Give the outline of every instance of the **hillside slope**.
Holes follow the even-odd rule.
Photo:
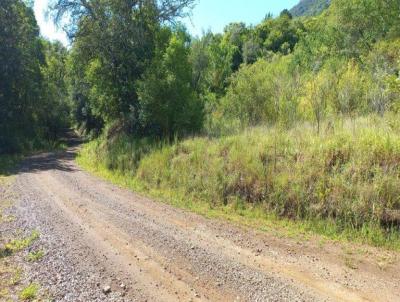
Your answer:
[[[305,16],[314,16],[319,14],[328,7],[331,1],[332,0],[301,0],[298,4],[293,7],[290,11],[291,14],[296,17]]]

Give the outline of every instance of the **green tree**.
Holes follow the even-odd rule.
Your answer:
[[[365,86],[365,76],[358,65],[354,61],[350,61],[345,68],[339,79],[338,83],[336,103],[335,103],[337,111],[342,114],[354,117],[355,113],[364,111],[366,108],[366,94],[367,90]]]
[[[68,97],[70,105],[71,115],[74,125],[81,133],[91,136],[97,136],[104,125],[104,121],[100,116],[96,115],[92,112],[92,107],[89,100],[90,84],[87,80],[85,75],[86,71],[88,58],[84,55],[88,53],[82,50],[83,47],[79,41],[75,41],[69,53],[66,64],[67,74]]]
[[[74,46],[79,48],[79,56],[84,57],[81,61],[84,65],[84,80],[89,86],[84,95],[90,105],[91,114],[107,123],[117,120],[124,120],[130,130],[140,135],[142,130],[139,118],[141,109],[136,91],[136,83],[142,76],[151,63],[155,53],[155,44],[161,23],[173,21],[175,17],[185,15],[185,9],[192,4],[194,0],[139,1],[117,0],[95,0],[91,1],[77,0],[57,0],[53,7],[53,15],[58,22],[62,22],[64,16],[68,16],[71,21],[67,26],[68,32],[74,42]]]
[[[298,42],[302,34],[305,29],[301,21],[292,18],[289,12],[283,11],[279,17],[275,19],[269,18],[266,19],[260,24],[255,27],[255,34],[265,53],[266,52],[271,51],[275,53],[280,52],[284,54],[287,54],[293,51],[295,46]]]
[[[260,56],[261,49],[258,43],[253,39],[250,39],[246,41],[243,46],[243,61],[247,64],[251,64],[257,61],[257,60]]]
[[[33,10],[25,5],[23,1],[19,0],[5,0],[0,2],[0,152],[10,152],[26,147],[28,141],[32,142],[37,137],[38,123],[38,110],[42,107],[41,100],[42,77],[40,68],[44,61],[44,56],[41,42],[39,38],[39,30],[34,15]]]
[[[141,108],[141,119],[149,133],[165,137],[172,138],[176,135],[182,135],[200,130],[203,122],[203,107],[197,95],[193,86],[191,66],[189,60],[189,49],[187,46],[187,35],[183,32],[179,31],[176,33],[172,34],[165,51],[159,50],[151,66],[144,75],[144,79],[138,83],[138,92]]]
[[[66,67],[66,62],[68,53],[66,48],[59,42],[52,43],[44,40],[43,42],[45,57],[45,63],[42,67],[43,84],[42,88],[43,106],[41,109],[41,124],[43,127],[45,137],[49,140],[55,140],[61,134],[63,130],[69,126],[70,120],[70,109],[68,101],[68,94],[66,78],[67,74]]]

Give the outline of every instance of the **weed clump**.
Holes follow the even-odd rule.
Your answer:
[[[25,301],[27,300],[31,300],[35,299],[38,293],[39,289],[39,285],[35,283],[32,283],[30,284],[22,290],[19,296],[20,299]]]
[[[5,244],[3,248],[0,248],[0,258],[5,258],[3,257],[9,256],[16,252],[20,251],[30,246],[33,242],[39,238],[39,232],[35,230],[27,237],[20,239],[14,239],[8,243]]]
[[[27,261],[31,262],[35,262],[38,261],[43,258],[44,254],[44,251],[42,250],[36,250],[38,251],[33,251],[28,253],[27,257]]]

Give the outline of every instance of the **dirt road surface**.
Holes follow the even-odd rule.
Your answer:
[[[65,152],[40,154],[26,160],[17,174],[12,188],[16,196],[13,210],[21,229],[37,229],[40,233],[40,244],[46,252],[45,258],[28,268],[29,278],[38,281],[56,301],[400,301],[400,268],[397,256],[394,252],[384,252],[371,248],[366,248],[361,252],[346,252],[341,244],[327,243],[322,245],[312,240],[303,242],[295,239],[279,238],[267,232],[260,232],[209,219],[148,199],[99,179],[81,170],[74,162],[76,145]],[[112,290],[105,290],[108,285]]]

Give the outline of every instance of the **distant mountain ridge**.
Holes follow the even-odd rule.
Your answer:
[[[290,8],[290,12],[293,16],[297,17],[304,16],[314,16],[319,14],[324,10],[330,5],[331,0],[300,0],[300,2],[291,9]]]

